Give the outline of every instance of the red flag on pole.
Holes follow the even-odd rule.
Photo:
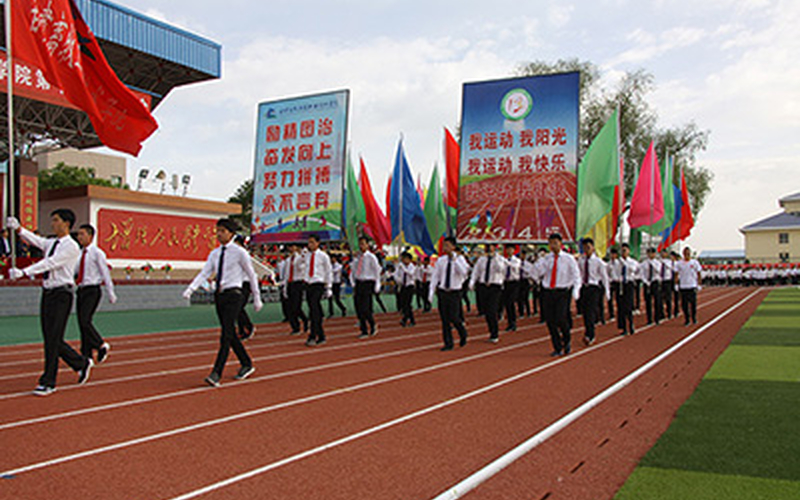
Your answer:
[[[664,204],[660,172],[653,142],[651,142],[644,159],[636,185],[632,196],[630,212],[628,218],[629,223],[632,228],[638,228],[644,226],[651,226],[661,220],[664,216]]]
[[[73,0],[15,0],[12,6],[12,25],[13,51],[21,58],[35,64],[42,69],[46,80],[62,90],[65,98],[88,115],[99,138],[109,148],[135,155],[140,151],[142,142],[154,132],[158,125],[144,104],[119,79],[110,67],[91,30],[86,23]]]
[[[446,205],[451,208],[456,209],[458,202],[459,176],[460,162],[460,149],[459,145],[446,127],[445,129],[445,149],[446,171]]]
[[[366,228],[379,246],[391,243],[391,228],[388,220],[379,207],[376,202],[372,188],[363,159],[360,160],[360,169],[359,186],[363,199],[365,208],[367,223]]]
[[[660,245],[659,249],[665,248],[679,241],[686,239],[690,234],[694,224],[688,190],[683,169],[681,169],[681,211],[678,220],[675,225]]]

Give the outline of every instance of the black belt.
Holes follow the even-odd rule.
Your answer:
[[[96,284],[92,285],[81,285],[77,286],[77,288],[79,291],[84,289],[99,288],[100,288],[100,285],[99,284]]]
[[[243,293],[242,288],[240,287],[230,287],[224,289],[217,293],[220,295],[228,293]]]
[[[448,290],[442,289],[438,289],[438,292],[442,293],[451,294],[458,293],[462,293],[462,290],[460,289]]]
[[[52,293],[67,292],[71,293],[73,289],[73,285],[62,285],[62,286],[51,288],[43,288],[43,292],[46,293]]]
[[[558,292],[569,292],[570,290],[570,288],[545,288],[543,289],[547,291]]]

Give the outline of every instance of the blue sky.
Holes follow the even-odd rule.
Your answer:
[[[146,144],[140,158],[129,160],[129,178],[143,165],[193,175],[192,196],[226,199],[252,171],[257,103],[261,101],[342,88],[351,88],[350,142],[353,153],[365,157],[376,192],[383,194],[398,138],[402,132],[409,163],[427,181],[434,163],[441,163],[442,126],[454,128],[459,121],[462,82],[509,77],[520,62],[577,57],[600,65],[605,85],[614,85],[624,71],[643,68],[653,73],[658,87],[650,98],[663,126],[676,126],[693,120],[702,128],[711,130],[710,146],[698,159],[715,173],[714,189],[689,243],[700,249],[742,248],[743,242],[737,228],[778,210],[777,198],[800,190],[800,43],[800,2],[759,0],[558,1],[372,1],[122,0],[121,4],[215,40],[223,45],[223,79],[174,91],[155,112],[161,128]]]

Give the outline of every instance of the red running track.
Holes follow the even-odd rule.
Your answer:
[[[286,336],[284,325],[263,325],[248,346],[259,370],[245,383],[229,379],[238,367],[233,358],[219,390],[201,385],[214,356],[214,334],[208,331],[132,337],[115,341],[110,361],[96,368],[87,386],[73,386],[74,375],[63,369],[58,393],[45,399],[27,395],[36,378],[41,355],[39,346],[18,346],[0,350],[0,439],[5,452],[0,459],[0,498],[145,498],[150,499],[227,498],[371,498],[432,499],[548,426],[705,324],[717,322],[655,368],[468,494],[467,498],[610,498],[667,425],[674,411],[691,392],[710,365],[767,293],[762,291],[729,289],[702,291],[697,325],[685,328],[679,319],[639,331],[632,337],[619,337],[612,324],[598,329],[598,343],[587,349],[575,341],[573,355],[553,361],[545,328],[533,319],[521,320],[519,332],[503,335],[498,345],[489,344],[483,320],[469,315],[470,343],[450,353],[440,353],[439,321],[435,314],[420,315],[416,328],[400,329],[393,314],[382,316],[379,336],[359,342],[352,317],[327,321],[328,345],[312,349],[302,347],[302,338]],[[579,318],[573,336],[581,339]]]

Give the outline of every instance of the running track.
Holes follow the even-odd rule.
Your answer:
[[[285,325],[262,325],[248,347],[258,371],[245,383],[231,380],[239,364],[232,355],[220,389],[201,384],[214,360],[217,332],[201,330],[113,339],[110,361],[95,368],[87,386],[74,386],[75,374],[62,367],[58,392],[44,399],[29,395],[42,365],[39,344],[0,348],[0,499],[88,498],[118,499],[365,498],[413,499],[452,498],[611,498],[640,458],[668,426],[670,418],[767,293],[756,289],[714,289],[701,292],[697,326],[684,327],[680,318],[650,329],[641,325],[633,337],[620,337],[612,324],[598,329],[598,342],[588,349],[582,346],[581,318],[575,320],[572,355],[552,360],[545,326],[523,318],[518,332],[502,335],[499,345],[488,344],[484,320],[468,315],[469,345],[448,353],[441,353],[438,315],[419,314],[416,328],[400,329],[395,315],[382,315],[378,337],[358,341],[353,317],[326,320],[327,345],[311,349],[302,346],[303,338],[287,336]],[[501,470],[485,467],[530,438],[553,430],[551,425],[693,333],[694,337],[652,368]],[[452,488],[477,472],[485,472],[485,480],[453,493]]]

